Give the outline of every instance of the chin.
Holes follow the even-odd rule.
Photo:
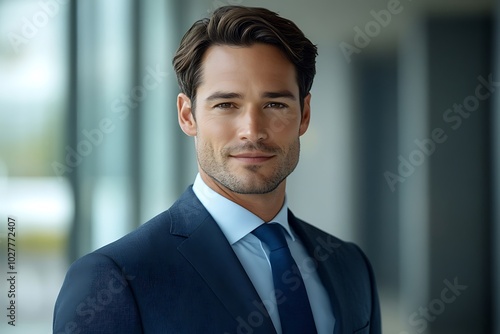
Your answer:
[[[270,193],[277,189],[282,182],[283,181],[277,182],[271,182],[267,179],[252,177],[254,178],[245,178],[236,184],[233,184],[228,187],[233,192],[241,194],[248,194],[248,195],[252,194],[257,195]]]

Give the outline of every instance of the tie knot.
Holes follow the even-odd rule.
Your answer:
[[[270,251],[274,251],[283,247],[287,247],[286,239],[282,229],[281,225],[277,223],[264,223],[253,231],[251,232],[269,247]]]

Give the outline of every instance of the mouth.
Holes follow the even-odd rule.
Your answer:
[[[275,157],[275,155],[267,153],[261,152],[250,152],[246,153],[242,153],[231,155],[229,155],[229,157],[237,160],[244,163],[253,164],[263,163],[268,161]]]

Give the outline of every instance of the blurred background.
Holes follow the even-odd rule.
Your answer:
[[[463,334],[500,333],[500,0],[349,0],[335,1],[165,0],[0,0],[0,268],[0,310],[7,308],[7,218],[16,219],[17,327],[8,326],[2,310],[0,333],[50,333],[53,306],[68,266],[78,257],[116,239],[168,208],[194,179],[197,170],[192,141],[178,129],[175,102],[178,89],[170,61],[183,34],[193,22],[227,4],[267,7],[294,21],[319,48],[318,72],[312,91],[312,124],[302,139],[301,163],[289,180],[288,203],[296,215],[337,236],[358,243],[370,258],[377,277],[382,307],[384,333],[446,333]]]

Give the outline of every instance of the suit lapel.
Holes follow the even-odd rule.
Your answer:
[[[345,317],[346,315],[342,311],[342,303],[348,300],[343,281],[336,268],[339,268],[336,248],[341,245],[331,239],[327,239],[329,235],[321,235],[313,228],[304,224],[300,224],[293,214],[289,211],[288,217],[290,224],[299,237],[310,256],[316,259],[318,264],[318,274],[325,288],[328,292],[335,318],[335,325],[334,334],[338,334],[346,332],[349,322]]]
[[[247,322],[250,315],[256,312],[262,315],[263,323],[254,329],[254,333],[275,333],[274,327],[267,312],[263,306],[260,298],[229,243],[217,224],[199,201],[192,191],[188,189],[177,203],[171,208],[172,224],[171,233],[176,235],[185,236],[186,240],[178,247],[179,252],[187,259],[204,280],[235,320],[235,324],[240,322],[239,318]]]

